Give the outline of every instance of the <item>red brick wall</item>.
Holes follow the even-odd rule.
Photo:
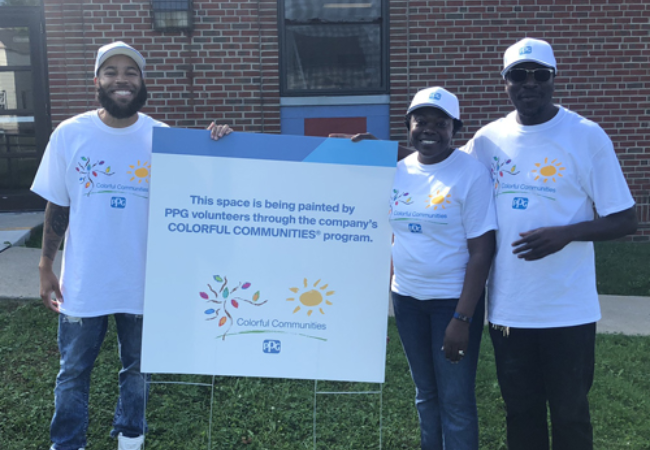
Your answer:
[[[605,1],[563,0],[521,1],[497,0],[477,1],[390,0],[391,138],[404,141],[403,114],[414,92],[430,85],[442,85],[459,95],[465,128],[455,142],[462,145],[479,127],[511,111],[500,74],[503,53],[509,45],[526,36],[544,39],[553,44],[559,64],[556,85],[556,101],[601,124],[612,139],[637,202],[642,228],[634,240],[650,240],[650,4],[645,0],[615,0]],[[139,48],[148,60],[147,85],[152,96],[144,111],[174,126],[203,128],[212,120],[227,122],[240,131],[280,133],[277,1],[261,0],[194,1],[195,30],[190,34],[152,31],[149,1],[137,0],[45,0],[51,106],[54,125],[71,115],[96,107],[92,85],[94,57],[98,46],[120,38]]]
[[[92,80],[96,50],[102,45],[115,40],[123,40],[140,50],[147,60],[146,83],[151,96],[144,112],[173,126],[205,128],[212,120],[229,123],[240,131],[276,133],[280,131],[278,77],[277,7],[275,1],[263,0],[194,1],[195,30],[190,34],[179,32],[156,32],[152,30],[150,2],[141,0],[44,0],[45,8],[50,87],[53,121],[55,125],[69,116],[97,107]]]
[[[586,1],[582,0],[505,1],[501,0],[465,1],[391,0],[391,139],[406,139],[402,116],[412,95],[422,88],[434,85],[443,85],[459,96],[465,128],[455,142],[461,145],[483,125],[508,113],[511,109],[500,74],[503,53],[507,47],[523,37],[533,37],[547,40],[554,48],[558,65],[555,100],[559,103],[599,123],[611,137],[637,204],[641,228],[633,240],[650,241],[650,2],[643,0]]]

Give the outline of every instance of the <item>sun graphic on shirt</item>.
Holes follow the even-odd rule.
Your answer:
[[[147,183],[149,183],[149,179],[151,166],[147,161],[143,164],[138,160],[137,166],[129,165],[130,168],[134,170],[130,171],[127,171],[127,174],[132,175],[130,181],[137,180],[140,184],[143,180]]]
[[[555,177],[563,177],[561,172],[567,169],[562,166],[562,162],[557,162],[557,159],[553,159],[549,164],[548,158],[545,158],[544,163],[535,163],[536,167],[540,168],[539,171],[535,169],[531,171],[535,176],[534,180],[542,179],[545,184],[550,178],[553,182],[557,182]]]
[[[313,283],[311,290],[308,282],[309,281],[305,278],[303,281],[303,288],[295,287],[289,288],[293,293],[297,294],[302,291],[297,300],[302,304],[296,307],[293,311],[294,314],[301,310],[303,306],[307,309],[307,316],[311,316],[316,308],[319,312],[324,315],[323,303],[330,306],[334,304],[325,298],[334,294],[334,291],[330,291],[324,292],[327,288],[329,284],[325,284],[319,287],[320,279]],[[296,301],[296,297],[291,297],[286,299],[289,301]]]
[[[429,195],[430,200],[427,200],[427,204],[426,209],[432,206],[435,211],[439,206],[443,209],[445,209],[445,203],[450,205],[451,201],[448,199],[451,197],[447,190],[442,191],[438,190],[435,195]]]

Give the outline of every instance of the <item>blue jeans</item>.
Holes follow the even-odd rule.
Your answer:
[[[58,343],[61,356],[59,373],[57,377],[55,391],[55,410],[50,430],[54,450],[77,450],[86,446],[86,436],[88,425],[88,402],[91,372],[106,333],[109,316],[104,316],[85,318],[76,318],[59,314]],[[147,428],[144,418],[145,405],[148,395],[148,377],[140,373],[140,363],[143,317],[129,314],[114,314],[116,324],[122,369],[119,373],[119,383],[120,393],[114,417],[111,436],[116,437],[120,432],[129,437],[141,436]]]
[[[423,301],[393,293],[392,297],[398,330],[416,388],[416,405],[418,412],[421,435],[421,449],[426,450],[478,450],[478,418],[475,394],[475,382],[481,337],[484,320],[484,296],[479,299],[470,329],[469,344],[465,355],[457,365],[447,360],[441,348],[443,344],[445,332],[458,303],[458,299],[436,299]]]
[[[593,383],[596,327],[595,322],[580,326],[536,329],[511,328],[507,338],[502,331],[489,328],[494,348],[498,379],[507,414],[507,440],[509,450],[549,450],[549,441],[547,410],[547,401],[550,412],[553,450],[593,450],[593,435],[587,395]]]

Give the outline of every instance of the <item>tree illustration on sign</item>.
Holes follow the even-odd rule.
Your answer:
[[[513,176],[518,174],[521,172],[516,170],[516,164],[511,167],[506,167],[511,164],[512,160],[508,159],[503,163],[498,156],[493,156],[494,161],[491,166],[491,174],[494,182],[494,186],[495,190],[498,190],[500,185],[501,179],[506,174]]]
[[[106,162],[102,160],[93,164],[89,158],[82,156],[81,161],[77,163],[78,167],[75,167],[76,171],[80,174],[79,181],[87,191],[86,195],[90,196],[95,186],[95,181],[100,175],[105,176],[111,176],[115,173],[111,171],[110,165],[105,168],[96,166],[103,166]]]
[[[222,284],[218,292],[209,284],[207,286],[214,296],[213,300],[207,292],[199,292],[200,297],[210,303],[213,303],[219,306],[217,309],[211,308],[204,311],[205,315],[212,316],[205,320],[218,320],[218,327],[228,326],[222,336],[223,341],[230,330],[234,322],[232,314],[229,310],[230,308],[239,309],[241,303],[244,302],[258,307],[264,305],[268,300],[259,302],[260,296],[260,290],[256,291],[250,299],[242,297],[236,297],[232,295],[240,289],[247,290],[252,286],[250,282],[241,282],[231,290],[228,286],[228,280],[226,276],[213,275],[214,280]]]

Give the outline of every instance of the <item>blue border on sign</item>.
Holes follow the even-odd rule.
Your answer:
[[[153,131],[153,153],[169,154],[288,161],[387,167],[395,167],[397,162],[397,142],[370,140],[354,143],[347,139],[234,132],[216,141],[212,140],[208,130],[198,130],[157,127]]]

